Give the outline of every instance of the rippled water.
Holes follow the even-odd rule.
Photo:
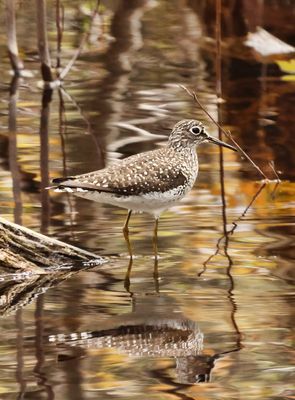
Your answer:
[[[9,95],[10,80],[9,61],[6,55],[4,23],[0,32],[1,81],[0,124],[0,209],[2,217],[106,257],[108,262],[100,266],[61,271],[42,276],[0,275],[0,399],[136,399],[140,397],[150,399],[288,399],[294,398],[294,353],[292,349],[294,320],[294,193],[294,75],[282,73],[274,60],[264,61],[240,48],[232,48],[228,31],[224,53],[222,122],[271,179],[275,178],[269,163],[273,161],[283,181],[277,186],[274,181],[264,186],[254,168],[237,153],[224,150],[224,205],[221,195],[219,148],[205,145],[199,149],[200,169],[197,185],[182,202],[162,215],[159,227],[159,280],[153,279],[154,261],[152,255],[152,219],[146,215],[133,215],[130,224],[130,237],[135,254],[129,286],[124,281],[129,259],[121,229],[126,215],[124,210],[42,190],[52,178],[97,169],[117,159],[160,146],[176,121],[189,117],[200,118],[216,136],[216,129],[191,99],[178,85],[183,84],[196,90],[200,99],[212,115],[217,117],[217,104],[214,86],[214,44],[207,38],[214,26],[204,9],[189,1],[104,1],[103,17],[95,23],[88,45],[67,77],[64,87],[67,93],[55,91],[42,114],[48,122],[48,147],[45,126],[39,139],[42,93],[35,82],[40,79],[35,46],[33,11],[23,5],[18,12],[20,46],[26,67],[34,75],[15,83],[17,111],[13,113],[14,97]],[[90,25],[86,10],[79,10],[77,2],[65,2],[66,13],[62,60],[65,65],[79,44],[83,31]],[[265,16],[272,16],[269,30],[287,42],[292,36],[288,21],[287,1],[278,11],[273,4],[265,7]],[[48,1],[52,55],[55,54],[54,2]]]

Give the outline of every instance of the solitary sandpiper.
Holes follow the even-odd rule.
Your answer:
[[[129,239],[128,225],[132,211],[139,212],[146,212],[153,215],[155,219],[153,242],[155,255],[157,258],[157,237],[158,221],[160,214],[180,200],[192,189],[198,174],[198,160],[195,148],[201,143],[210,142],[237,151],[234,147],[209,135],[202,123],[196,120],[182,120],[175,125],[170,135],[167,143],[163,148],[134,155],[126,158],[119,163],[100,170],[80,175],[54,179],[53,181],[56,191],[63,191],[72,193],[76,196],[121,207],[128,209],[128,215],[123,230],[124,236],[128,245],[129,254],[132,255]]]

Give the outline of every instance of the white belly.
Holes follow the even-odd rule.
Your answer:
[[[75,191],[68,188],[64,188],[63,191],[67,191],[72,193],[77,196],[94,201],[109,204],[138,212],[145,212],[157,217],[165,210],[169,208],[183,198],[187,192],[192,188],[190,187],[180,187],[163,193],[159,192],[154,192],[142,195],[124,196],[117,196],[112,194],[93,191]]]

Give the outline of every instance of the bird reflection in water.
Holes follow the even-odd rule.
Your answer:
[[[214,367],[215,361],[221,355],[217,354],[211,355],[202,355],[203,347],[204,335],[200,330],[198,324],[192,321],[185,319],[152,319],[143,324],[133,325],[121,325],[111,329],[88,332],[74,333],[67,335],[61,334],[49,336],[49,341],[58,345],[64,345],[78,347],[86,349],[102,349],[109,348],[114,349],[121,354],[125,354],[131,357],[175,358],[176,362],[176,371],[177,381],[182,384],[192,384],[204,382],[209,382],[211,371]],[[156,370],[157,376],[161,375],[161,371]]]

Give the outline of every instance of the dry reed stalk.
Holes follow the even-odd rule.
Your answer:
[[[44,82],[53,82],[53,77],[51,67],[51,61],[47,33],[47,27],[46,4],[46,0],[36,0],[36,6],[37,28],[37,33],[38,47],[39,55],[41,63],[41,70],[42,78]]]
[[[64,8],[63,4],[60,3],[60,0],[56,0],[56,20],[57,40],[57,53],[56,68],[59,70],[61,67],[61,48],[63,35],[64,27]]]
[[[21,75],[21,71],[25,68],[24,67],[23,63],[19,57],[19,53],[18,49],[16,33],[15,0],[6,0],[6,12],[7,34],[7,42],[8,52],[11,64],[15,75],[17,76]]]

